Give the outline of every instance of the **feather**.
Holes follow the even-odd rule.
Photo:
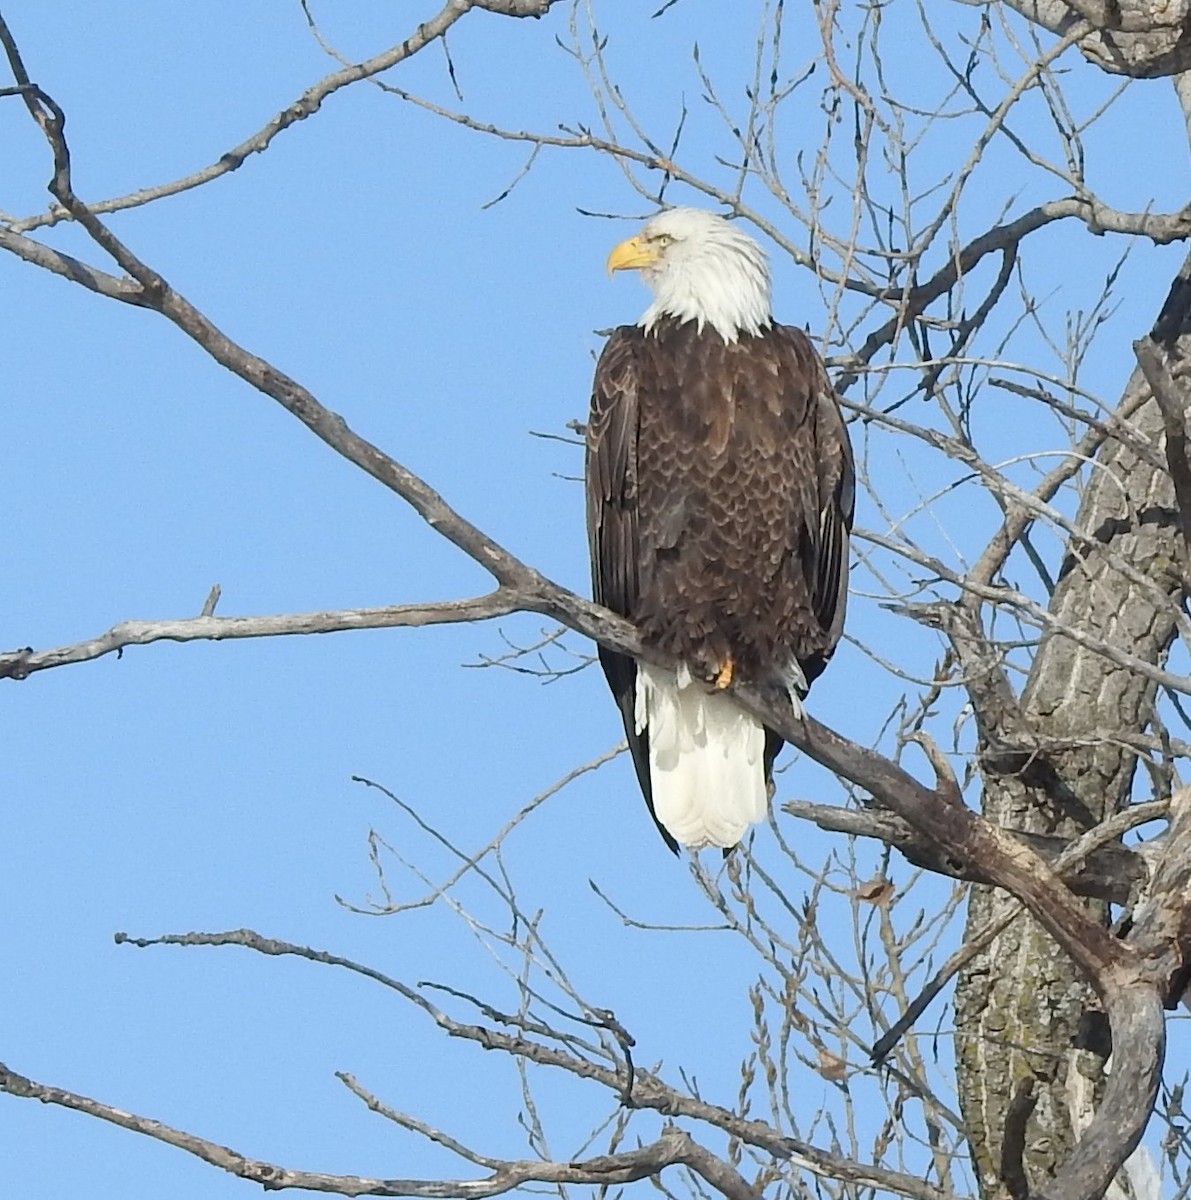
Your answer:
[[[737,845],[750,825],[765,818],[768,801],[765,766],[766,734],[763,725],[725,693],[712,691],[682,672],[639,663],[636,684],[635,722],[638,734],[648,733],[649,763],[655,819],[676,842],[694,850],[709,846],[727,849]]]

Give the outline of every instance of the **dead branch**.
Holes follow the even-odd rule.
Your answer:
[[[984,584],[954,570],[937,557],[927,554],[905,541],[868,529],[853,529],[854,542],[867,542],[905,558],[930,572],[937,580],[953,585],[963,594],[989,602],[1013,611],[1025,624],[1044,633],[1067,639],[1101,656],[1111,662],[1174,692],[1187,693],[1191,690],[1191,676],[1182,676],[1156,665],[1070,623],[1061,621],[1023,593],[1009,586]],[[895,610],[909,614],[917,611],[913,605],[897,605]]]
[[[163,641],[183,642],[208,641],[330,633],[352,630],[409,627],[480,621],[510,615],[524,606],[508,589],[500,588],[485,596],[437,603],[253,617],[220,617],[209,615],[172,620],[131,620],[118,623],[101,635],[71,645],[40,651],[29,648],[0,654],[0,678],[22,680],[39,671],[122,653],[125,648]]]
[[[248,1157],[233,1149],[77,1093],[37,1082],[17,1073],[0,1062],[0,1091],[19,1098],[33,1099],[76,1111],[172,1146],[225,1171],[271,1191],[299,1189],[344,1196],[414,1197],[423,1200],[486,1200],[532,1183],[610,1186],[656,1176],[670,1166],[689,1165],[731,1200],[756,1200],[742,1178],[721,1162],[717,1167],[706,1160],[712,1157],[695,1145],[686,1133],[668,1125],[659,1140],[641,1148],[570,1163],[488,1160],[494,1164],[487,1178],[476,1181],[381,1179],[295,1170]],[[926,1190],[919,1195],[935,1197],[939,1194]]]
[[[823,830],[879,840],[897,849],[912,864],[938,874],[965,881],[988,884],[993,882],[978,864],[966,864],[949,857],[903,819],[890,812],[874,809],[850,809],[802,801],[788,801],[781,806],[792,817],[809,820]],[[1075,895],[1105,899],[1117,904],[1126,904],[1149,877],[1143,852],[1118,844],[1106,844],[1088,851],[1083,862],[1073,864],[1060,873],[1065,882]],[[1010,829],[1006,832],[1030,847],[1052,868],[1071,842],[1061,837]],[[1163,818],[1168,808],[1162,801],[1130,808],[1127,813],[1130,827]],[[1119,837],[1120,828],[1114,824],[1110,837]]]
[[[350,905],[340,897],[335,897],[339,902],[357,912],[367,912],[372,915],[389,915],[430,906],[457,884],[469,872],[476,869],[479,862],[499,847],[510,832],[545,802],[564,789],[578,777],[598,769],[626,751],[628,745],[624,741],[596,758],[573,769],[531,799],[501,827],[483,847],[466,855],[428,826],[415,811],[384,786],[359,776],[353,776],[352,780],[379,791],[407,813],[417,824],[443,844],[461,863],[446,880],[432,886],[428,892],[420,898],[400,904],[391,901],[384,906],[374,906],[366,910]]]
[[[550,7],[557,0],[471,0],[475,7],[503,15],[515,17],[540,17],[546,14]]]
[[[615,1065],[605,1065],[588,1057],[579,1057],[568,1049],[496,1028],[456,1020],[412,987],[373,968],[330,953],[263,936],[246,929],[217,933],[192,933],[143,939],[117,933],[116,942],[142,948],[167,945],[188,946],[240,946],[268,956],[295,956],[322,965],[340,967],[392,990],[425,1014],[448,1036],[468,1041],[486,1050],[495,1050],[599,1084],[616,1096],[622,1093],[624,1076]],[[804,1140],[784,1135],[764,1121],[752,1120],[673,1088],[652,1072],[637,1067],[628,1103],[635,1109],[648,1109],[672,1117],[700,1121],[795,1167],[819,1176],[890,1191],[920,1200],[948,1200],[938,1190],[914,1175],[860,1163],[819,1149]],[[0,1090],[20,1095],[21,1076],[0,1077]],[[126,1126],[154,1137],[152,1130]],[[102,1111],[93,1114],[108,1120]]]
[[[140,286],[130,279],[117,277],[99,270],[75,258],[0,226],[0,248],[8,251],[24,261],[78,284],[99,295],[138,307],[147,307]]]
[[[138,207],[197,188],[239,169],[250,157],[266,152],[278,135],[318,112],[324,102],[337,92],[363,80],[367,80],[403,62],[445,36],[450,28],[475,7],[510,17],[542,16],[557,0],[449,0],[438,14],[421,23],[400,43],[360,63],[347,65],[312,85],[248,138],[223,153],[215,162],[183,178],[123,196],[93,203],[89,208],[95,214],[103,215]],[[10,223],[9,229],[13,235],[50,227],[74,217],[68,205],[54,206],[50,212]],[[2,38],[11,60],[15,42],[10,33]],[[28,78],[18,78],[18,83],[28,83]]]
[[[1068,197],[1047,201],[1007,223],[994,226],[962,247],[930,279],[908,291],[887,288],[854,276],[839,275],[805,253],[780,227],[732,193],[721,189],[657,152],[636,149],[586,131],[553,134],[504,128],[446,108],[388,83],[376,81],[387,93],[470,130],[507,141],[529,143],[543,148],[589,150],[668,174],[752,224],[801,266],[810,267],[824,280],[875,299],[899,303],[899,316],[875,333],[846,363],[850,368],[869,361],[891,340],[894,330],[942,296],[990,254],[1013,254],[1029,234],[1060,220],[1077,219],[1098,233],[1109,232],[1146,238],[1157,244],[1166,244],[1191,238],[1191,208],[1165,214],[1117,210],[1092,197]],[[847,391],[855,376],[845,373],[836,384],[843,391]]]

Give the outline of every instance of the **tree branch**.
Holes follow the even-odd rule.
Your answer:
[[[1170,812],[1170,804],[1159,801],[1121,811],[1064,845],[1052,856],[1045,854],[1037,844],[1058,843],[1061,839],[1012,831],[1016,837],[1046,856],[1051,869],[1078,894],[1073,882],[1098,855],[1111,861],[1129,860],[1129,886],[1117,902],[1123,904],[1135,899],[1150,876],[1148,857],[1128,850],[1118,843],[1125,832],[1151,820],[1162,819]],[[983,952],[1024,910],[1018,905],[1011,905],[1007,911],[973,934],[969,933],[963,945],[953,953],[885,1034],[874,1044],[871,1055],[873,1063],[880,1064],[906,1032],[912,1027],[943,988],[979,954]]]
[[[541,16],[558,0],[448,0],[438,14],[417,26],[413,33],[398,44],[360,63],[348,65],[318,81],[278,113],[258,131],[220,156],[217,162],[175,181],[90,205],[92,213],[105,214],[127,210],[194,189],[239,169],[251,156],[265,152],[278,135],[318,112],[325,100],[342,89],[391,69],[446,35],[449,29],[474,7],[512,17]],[[9,228],[16,234],[53,226],[74,216],[69,207],[63,204],[47,213],[12,223]]]
[[[826,831],[876,839],[895,848],[914,866],[952,878],[985,884],[993,882],[978,864],[966,864],[949,857],[902,818],[890,812],[873,809],[858,809],[790,800],[782,805],[784,811],[795,818],[809,820]],[[1135,896],[1148,877],[1145,854],[1117,843],[1093,848],[1059,873],[1074,895],[1104,899],[1122,906]],[[1010,829],[1005,831],[1028,846],[1054,870],[1058,859],[1073,842],[1063,837]],[[1124,813],[1129,828],[1162,818],[1168,809],[1165,802],[1158,801],[1133,807]],[[1108,837],[1118,838],[1123,828],[1114,820]]]
[[[537,18],[545,15],[551,6],[556,0],[471,0],[475,7],[503,15],[520,18],[527,17]]]
[[[327,952],[261,936],[248,929],[218,933],[193,933],[144,939],[117,933],[116,942],[144,948],[162,945],[197,946],[240,946],[269,956],[296,956],[315,963],[343,968],[394,991],[430,1017],[443,1032],[488,1050],[495,1050],[599,1084],[618,1096],[624,1091],[623,1071],[578,1056],[560,1047],[495,1028],[458,1021],[432,1003],[416,989],[373,968]],[[877,1166],[871,1166],[820,1149],[802,1139],[784,1135],[765,1122],[744,1117],[673,1088],[649,1070],[639,1068],[634,1072],[629,1102],[633,1108],[653,1110],[670,1117],[701,1121],[798,1169],[823,1177],[925,1200],[948,1200],[941,1191],[916,1176]],[[11,1090],[0,1076],[0,1091]]]
[[[104,634],[75,644],[42,651],[27,649],[0,653],[0,678],[22,680],[39,671],[99,658],[135,645],[145,645],[160,641],[189,642],[329,633],[351,630],[408,627],[479,621],[505,616],[525,608],[525,600],[510,589],[499,588],[488,595],[469,599],[425,604],[267,616],[220,617],[209,615],[173,620],[128,620],[113,626]]]
[[[712,1156],[696,1147],[687,1134],[669,1125],[658,1140],[640,1148],[569,1163],[529,1161],[498,1161],[487,1178],[475,1181],[382,1179],[295,1170],[248,1157],[230,1148],[68,1090],[35,1082],[0,1063],[0,1091],[77,1111],[162,1142],[269,1191],[300,1189],[344,1196],[416,1197],[425,1200],[486,1200],[532,1183],[617,1186],[658,1175],[669,1166],[689,1165],[718,1188],[717,1178],[729,1189],[722,1192],[731,1200],[755,1200],[755,1196],[736,1173],[717,1159],[721,1171],[705,1161]]]
[[[992,227],[959,249],[929,280],[909,290],[882,286],[835,274],[796,246],[773,222],[741,201],[739,196],[716,187],[653,150],[637,150],[584,130],[574,133],[550,134],[504,128],[454,111],[387,83],[377,82],[387,93],[470,130],[503,140],[549,148],[591,150],[667,174],[746,219],[800,265],[812,268],[820,278],[871,298],[899,302],[899,314],[875,332],[847,362],[850,367],[868,362],[905,322],[941,297],[991,253],[1012,254],[1027,235],[1056,221],[1077,218],[1098,234],[1109,232],[1148,238],[1158,245],[1191,238],[1191,207],[1167,214],[1123,211],[1104,204],[1094,197],[1071,196],[1045,202],[1009,222]],[[845,391],[854,377],[846,374],[839,385]]]
[[[0,248],[8,251],[25,261],[76,283],[100,295],[139,307],[147,307],[142,288],[131,280],[114,276],[98,270],[75,258],[4,228],[0,226]]]

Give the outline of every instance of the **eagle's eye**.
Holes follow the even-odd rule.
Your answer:
[[[660,232],[652,235],[649,240],[660,249],[664,249],[674,241],[673,235],[664,232]]]

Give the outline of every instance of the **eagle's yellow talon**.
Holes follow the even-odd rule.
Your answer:
[[[718,690],[722,690],[727,689],[731,685],[734,675],[734,661],[729,657],[721,667],[714,681],[714,687]]]

